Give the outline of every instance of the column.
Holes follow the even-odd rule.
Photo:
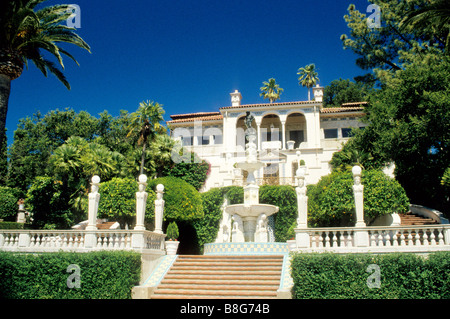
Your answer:
[[[84,243],[84,248],[95,248],[97,244],[97,235],[96,233],[97,229],[96,225],[97,223],[97,219],[98,207],[100,198],[100,194],[98,193],[100,181],[100,176],[94,175],[91,180],[91,191],[88,197],[89,202],[88,205],[88,224],[86,228],[86,233]]]
[[[361,183],[361,175],[362,169],[358,166],[353,166],[352,170],[354,181],[353,189],[355,202],[356,220],[356,228],[357,228],[354,232],[354,239],[356,247],[365,247],[369,246],[369,232],[365,229],[366,225],[364,221],[363,190],[364,187]]]
[[[97,230],[96,223],[97,225],[97,220],[98,206],[100,198],[100,194],[98,193],[100,181],[100,177],[96,175],[95,174],[92,178],[91,183],[91,192],[89,193],[88,216],[88,224],[86,228],[86,230]]]
[[[165,201],[163,200],[164,186],[165,185],[159,184],[158,184],[156,188],[157,194],[157,198],[155,201],[155,228],[154,232],[156,233],[163,234],[162,227],[163,218]]]
[[[146,190],[147,182],[147,176],[143,174],[138,177],[139,190],[136,194],[136,224],[134,228],[134,230],[145,230],[145,226],[144,222],[145,218],[146,202],[147,202],[148,194],[145,190]]]
[[[296,246],[300,248],[310,248],[310,236],[306,229],[308,228],[307,223],[307,200],[306,191],[307,191],[305,179],[306,169],[305,167],[299,167],[296,172],[297,184],[296,191],[297,195],[298,213],[297,221],[296,240]]]
[[[261,150],[261,142],[262,138],[261,133],[261,119],[258,120],[260,121],[256,120],[255,120],[257,127],[257,149],[259,153]]]
[[[281,121],[282,129],[282,150],[286,150],[286,121]]]
[[[361,167],[355,165],[352,169],[353,176],[354,178],[354,182],[353,189],[355,202],[356,218],[356,227],[365,227],[366,225],[364,221],[364,210],[363,191],[364,187],[361,183],[361,171],[362,173]]]

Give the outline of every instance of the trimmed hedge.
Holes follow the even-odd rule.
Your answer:
[[[156,186],[159,184],[164,184],[164,194],[163,199],[165,200],[164,215],[164,221],[190,221],[204,217],[204,214],[200,194],[193,186],[181,179],[174,177],[163,177],[155,179],[149,181],[147,189],[156,190]]]
[[[109,252],[71,253],[67,252],[38,254],[22,254],[6,252],[0,252],[0,299],[131,299],[131,291],[133,286],[139,285],[141,264],[140,254],[134,252],[116,251]],[[80,287],[68,288],[68,281],[73,282],[71,275],[75,275],[74,271],[68,271],[69,265],[77,265],[80,270]]]
[[[450,252],[438,252],[429,254],[427,258],[418,255],[405,253],[377,255],[367,254],[353,254],[345,255],[328,253],[316,254],[300,253],[294,254],[291,264],[292,276],[294,281],[293,294],[293,299],[440,299],[450,299]],[[368,282],[372,283],[376,275],[375,271],[370,269],[368,265],[375,265],[379,267],[379,273],[380,283],[379,288],[369,287]]]

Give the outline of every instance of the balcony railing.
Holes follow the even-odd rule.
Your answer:
[[[325,228],[310,228],[296,229],[296,242],[291,250],[304,251],[313,251],[358,252],[372,252],[376,253],[389,252],[421,252],[443,250],[450,250],[450,225],[439,225],[371,227],[347,227]]]
[[[67,251],[117,250],[145,250],[164,251],[165,235],[147,231],[123,230],[97,230],[93,231],[55,230],[0,230],[0,250],[9,251],[36,252]]]

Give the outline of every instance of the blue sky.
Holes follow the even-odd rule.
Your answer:
[[[237,89],[243,94],[243,103],[247,104],[263,102],[259,89],[265,81],[273,76],[284,90],[280,102],[307,100],[307,89],[299,86],[297,72],[298,68],[314,62],[318,70],[321,85],[326,86],[333,80],[340,78],[349,79],[365,73],[355,65],[356,55],[349,50],[343,50],[339,35],[350,32],[343,18],[350,3],[354,3],[357,9],[365,12],[368,4],[367,0],[280,0],[274,1],[218,0],[134,0],[130,1],[82,0],[70,2],[49,0],[44,4],[71,3],[77,4],[81,9],[79,34],[91,45],[92,54],[73,46],[67,47],[80,63],[80,68],[68,58],[64,59],[66,76],[73,88],[69,91],[51,74],[46,79],[31,62],[19,79],[13,80],[7,121],[8,143],[12,144],[14,131],[20,118],[31,116],[38,111],[44,114],[55,109],[73,108],[76,112],[84,110],[95,116],[105,110],[114,116],[118,116],[120,110],[135,111],[141,101],[152,100],[162,104],[166,112],[165,120],[170,120],[170,114],[217,111],[221,107],[231,105],[229,93]]]

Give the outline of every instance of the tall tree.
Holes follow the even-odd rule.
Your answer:
[[[55,5],[36,10],[36,6],[47,0],[7,0],[1,2],[0,7],[0,146],[4,143],[6,136],[4,132],[6,123],[8,104],[11,88],[11,81],[19,77],[28,61],[32,61],[39,70],[47,77],[48,71],[53,74],[70,90],[70,86],[62,71],[52,62],[47,59],[43,53],[44,50],[54,56],[62,68],[64,68],[62,54],[70,58],[78,64],[74,57],[67,51],[58,45],[62,43],[73,44],[90,52],[90,47],[73,29],[61,23],[70,17],[72,13],[69,5]]]
[[[450,2],[447,0],[431,0],[427,5],[420,9],[410,12],[400,24],[400,29],[406,29],[410,26],[417,30],[431,30],[437,41],[445,46],[446,55],[450,53]]]
[[[137,111],[131,114],[131,122],[129,129],[128,137],[139,136],[138,145],[142,145],[142,152],[140,170],[140,174],[144,174],[145,161],[147,144],[155,138],[156,134],[166,132],[166,128],[160,123],[164,120],[163,116],[165,112],[161,105],[159,103],[151,101],[141,102]]]
[[[259,89],[262,91],[260,95],[261,96],[265,99],[269,99],[270,103],[272,103],[278,100],[284,90],[277,84],[275,79],[271,77],[268,81],[264,81],[263,84],[264,86]]]
[[[318,75],[315,68],[315,64],[309,64],[308,66],[302,67],[298,69],[297,75],[299,75],[298,82],[299,80],[299,85],[301,85],[308,88],[308,102],[309,100],[310,102],[311,98],[310,92],[312,87],[314,87],[319,80]]]

